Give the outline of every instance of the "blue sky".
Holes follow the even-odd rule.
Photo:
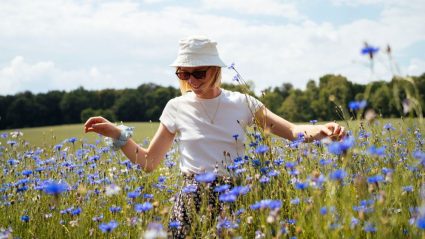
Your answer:
[[[0,6],[0,95],[13,94],[27,90],[37,93],[52,90],[71,90],[81,86],[87,89],[122,88],[134,88],[143,83],[153,82],[165,86],[178,86],[173,69],[168,66],[175,58],[179,39],[194,34],[203,34],[218,42],[218,48],[222,58],[227,64],[234,63],[244,78],[254,82],[256,92],[288,82],[299,88],[304,88],[308,80],[317,80],[325,74],[340,74],[357,83],[365,83],[380,79],[389,81],[393,73],[404,75],[419,75],[425,72],[425,2],[421,0],[400,1],[388,0],[229,0],[177,1],[163,0],[36,0],[2,0]],[[393,64],[397,64],[401,72],[391,72],[389,59],[383,50],[378,53],[373,73],[369,68],[367,57],[361,55],[360,51],[365,41],[384,50],[388,43],[392,48]],[[233,71],[223,69],[224,82],[232,83]]]

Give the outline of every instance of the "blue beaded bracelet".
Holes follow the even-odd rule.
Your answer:
[[[118,127],[121,131],[120,136],[116,139],[108,138],[110,137],[105,138],[106,144],[111,148],[116,151],[118,150],[127,143],[128,139],[133,135],[134,127],[130,127],[123,125],[119,125]]]

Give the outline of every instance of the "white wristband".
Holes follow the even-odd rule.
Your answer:
[[[127,143],[128,139],[133,135],[134,127],[130,127],[123,125],[119,125],[118,127],[121,131],[120,136],[116,139],[114,139],[107,137],[105,140],[108,146],[114,150],[118,150]]]

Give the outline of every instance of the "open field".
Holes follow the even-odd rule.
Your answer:
[[[71,124],[73,125],[50,126],[30,128],[24,128],[19,130],[24,133],[24,139],[34,146],[53,145],[57,144],[69,138],[74,137],[81,139],[86,139],[88,143],[93,143],[99,138],[97,134],[93,133],[84,134],[83,128],[84,130],[83,124]],[[146,137],[151,139],[155,133],[159,123],[155,122],[130,122],[125,124],[129,126],[135,127],[134,139],[138,142],[142,143]],[[2,130],[0,133],[10,132],[15,130]]]
[[[229,171],[234,177],[232,182],[219,192],[225,210],[217,220],[211,220],[211,211],[204,205],[197,211],[192,211],[194,219],[191,235],[201,238],[423,238],[425,227],[425,175],[425,152],[424,125],[415,119],[392,119],[388,120],[378,120],[373,123],[354,121],[340,122],[352,131],[350,136],[340,142],[323,142],[304,143],[300,140],[290,141],[271,137],[258,131],[249,131],[245,155],[226,161]],[[167,231],[179,226],[179,221],[169,221],[173,195],[181,189],[181,176],[178,169],[178,154],[174,145],[159,168],[152,173],[146,173],[130,162],[119,152],[110,151],[94,134],[84,135],[81,124],[64,126],[23,129],[23,136],[15,136],[8,131],[0,133],[0,165],[2,169],[0,189],[0,236],[7,238],[166,238]],[[158,123],[127,123],[136,127],[136,141],[143,144],[145,137],[152,137]],[[199,188],[202,197],[206,197],[209,183],[205,183],[206,187]]]

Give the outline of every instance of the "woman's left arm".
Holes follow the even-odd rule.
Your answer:
[[[332,122],[321,125],[297,125],[284,119],[281,117],[275,114],[264,106],[255,113],[255,117],[260,126],[264,129],[276,135],[287,139],[292,140],[296,139],[301,133],[307,142],[310,142],[314,140],[319,140],[326,137],[329,137],[333,140],[340,140],[346,135],[345,128],[336,123]]]

